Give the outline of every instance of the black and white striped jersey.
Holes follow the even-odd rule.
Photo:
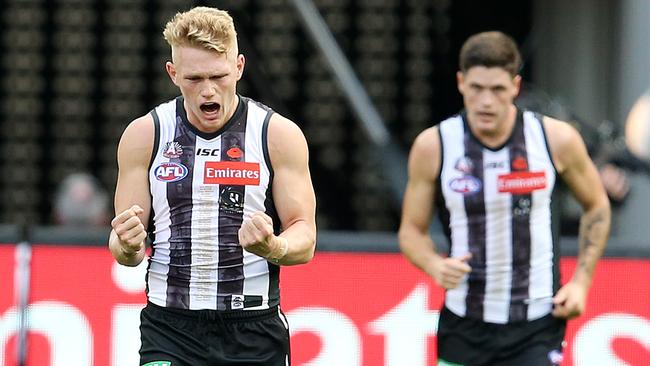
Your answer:
[[[450,256],[457,257],[471,252],[471,272],[459,287],[446,291],[445,306],[457,315],[500,324],[536,319],[548,314],[552,309],[551,301],[559,282],[557,270],[558,259],[551,227],[551,196],[556,182],[556,172],[547,143],[541,115],[526,111],[518,111],[515,125],[511,135],[504,145],[493,149],[485,146],[471,133],[464,114],[458,115],[441,122],[439,129],[442,150],[438,192],[438,206],[443,223],[447,226],[451,245]]]
[[[250,99],[240,96],[238,106],[233,116],[220,131],[213,133],[202,133],[188,122],[182,96],[158,106],[152,111],[155,127],[154,149],[149,171],[149,180],[152,199],[152,251],[147,270],[147,299],[155,304],[172,308],[229,310],[236,309],[265,309],[279,304],[279,267],[254,254],[244,251],[238,242],[238,231],[244,218],[260,210],[272,217],[278,234],[279,222],[271,196],[271,186],[273,175],[267,148],[267,129],[272,110]]]

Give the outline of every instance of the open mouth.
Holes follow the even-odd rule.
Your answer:
[[[221,107],[222,106],[218,103],[212,102],[208,102],[201,104],[200,109],[205,113],[214,113],[219,111]]]
[[[494,113],[486,112],[477,112],[477,115],[483,118],[489,118],[494,117],[495,114]]]

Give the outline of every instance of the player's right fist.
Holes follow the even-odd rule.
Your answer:
[[[122,251],[127,256],[132,255],[140,251],[144,246],[144,240],[147,235],[145,228],[138,215],[142,214],[144,211],[139,205],[133,205],[132,207],[117,215],[111,222],[112,227],[119,239]]]
[[[434,272],[434,279],[440,286],[446,289],[453,289],[459,286],[465,279],[467,274],[471,272],[471,268],[468,263],[472,256],[470,252],[458,258],[449,257],[445,258],[440,257],[437,261]]]

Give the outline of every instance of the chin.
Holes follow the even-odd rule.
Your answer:
[[[475,126],[476,130],[482,133],[487,135],[491,135],[498,131],[497,127],[493,121],[485,122],[487,121],[479,121],[479,122],[475,124]]]
[[[220,126],[222,123],[221,119],[206,119],[205,121],[204,119],[202,124],[207,127],[213,128],[216,126]]]
[[[476,119],[476,123],[480,129],[490,129],[494,128],[495,121],[495,117],[491,117],[477,116]]]

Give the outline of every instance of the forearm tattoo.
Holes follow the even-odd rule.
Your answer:
[[[598,260],[602,254],[609,234],[611,215],[610,211],[606,209],[600,209],[594,212],[586,212],[583,216],[580,223],[579,238],[579,249],[578,266],[577,270],[585,273],[590,279]]]

